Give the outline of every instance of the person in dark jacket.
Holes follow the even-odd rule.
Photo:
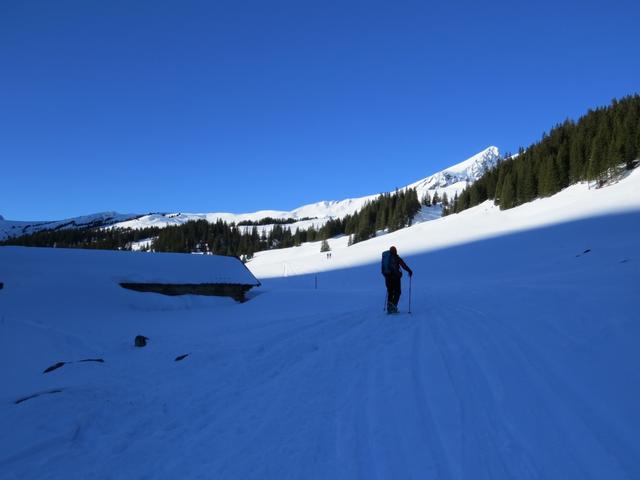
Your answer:
[[[401,281],[402,273],[401,268],[408,272],[409,276],[412,277],[413,273],[411,269],[406,264],[398,254],[395,246],[391,246],[388,252],[383,253],[383,259],[382,272],[385,278],[385,283],[387,290],[387,313],[398,313],[397,305],[401,294]]]

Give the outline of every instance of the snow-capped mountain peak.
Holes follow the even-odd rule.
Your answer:
[[[448,187],[457,186],[447,194],[458,193],[469,183],[472,183],[481,177],[486,171],[495,166],[500,157],[498,147],[491,146],[470,158],[408,186],[411,188],[416,188],[419,194],[423,194],[428,190],[446,189]]]

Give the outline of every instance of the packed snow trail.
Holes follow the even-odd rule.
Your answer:
[[[62,478],[369,479],[640,479],[640,391],[637,290],[640,279],[640,212],[586,219],[404,257],[414,272],[412,314],[388,315],[381,312],[385,286],[377,264],[322,273],[316,291],[314,275],[267,280],[248,303],[237,304],[228,299],[163,296],[126,291],[91,271],[76,281],[85,287],[74,300],[57,284],[48,284],[46,292],[34,288],[19,265],[1,293],[2,321],[0,422],[5,433],[0,440],[0,478]],[[104,357],[105,364],[71,364],[44,375],[41,370],[57,361]],[[130,346],[134,334],[148,335],[151,343],[141,350]],[[408,291],[406,280],[399,307],[407,309]],[[39,392],[43,394],[15,405],[15,400]],[[56,252],[50,262],[65,260],[62,252]],[[179,363],[173,359],[184,352],[190,355]]]

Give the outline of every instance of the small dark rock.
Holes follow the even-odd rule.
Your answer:
[[[143,336],[141,335],[137,335],[134,340],[134,345],[137,347],[142,347],[146,346],[148,338],[148,337]]]
[[[180,355],[175,358],[175,361],[180,361],[187,357],[189,355],[188,353],[186,354]]]
[[[63,366],[67,362],[58,362],[53,365],[49,367],[43,371],[43,374],[48,373],[57,369]]]

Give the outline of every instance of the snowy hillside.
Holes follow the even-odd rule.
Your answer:
[[[312,225],[317,228],[321,227],[328,220],[332,218],[342,218],[358,211],[368,202],[375,199],[380,194],[373,194],[368,196],[337,201],[325,201],[303,206],[291,211],[283,211],[265,210],[246,214],[216,213],[190,213],[152,214],[113,225],[117,227],[134,228],[144,228],[150,226],[163,227],[171,225],[179,225],[191,220],[205,220],[212,222],[221,219],[227,222],[257,221],[264,218],[269,217],[276,219],[297,219],[310,218],[314,220],[299,221],[289,225],[293,232],[297,228],[307,229]],[[464,161],[403,188],[416,188],[419,199],[427,192],[432,196],[437,190],[441,197],[445,193],[451,198],[464,189],[466,185],[476,180],[490,168],[494,166],[500,157],[498,148],[492,146]]]
[[[595,215],[640,208],[640,169],[636,169],[622,182],[603,189],[590,189],[586,183],[576,184],[549,198],[540,199],[509,210],[502,211],[490,201],[455,215],[435,219],[427,223],[420,223],[391,234],[383,235],[365,242],[366,247],[351,246],[347,248],[348,238],[344,237],[327,240],[332,251],[331,261],[327,261],[326,256],[320,253],[320,242],[310,243],[294,248],[258,252],[249,263],[250,268],[259,278],[308,273],[351,267],[378,261],[381,251],[386,250],[393,242],[404,254],[433,250],[505,234],[539,227],[550,224],[567,222]]]
[[[212,223],[220,219],[228,223],[237,223],[245,221],[258,221],[268,217],[276,219],[301,219],[289,226],[294,232],[296,228],[307,229],[312,226],[319,228],[332,218],[342,218],[359,210],[369,201],[373,200],[380,194],[373,194],[368,196],[338,201],[324,201],[303,206],[291,211],[263,210],[251,213],[237,214],[220,212],[214,213],[155,213],[144,215],[122,215],[111,212],[53,222],[41,222],[7,221],[0,217],[0,240],[10,237],[33,233],[41,230],[67,228],[84,228],[90,226],[102,226],[137,229],[152,227],[163,227],[180,225],[193,220],[206,220]],[[444,192],[451,198],[468,184],[476,180],[489,168],[495,165],[499,157],[499,150],[495,147],[490,147],[460,163],[407,186],[417,189],[419,199],[427,192],[432,196],[437,190],[441,197]],[[259,230],[270,230],[271,226],[263,226]],[[312,220],[301,220],[308,218]]]
[[[469,184],[478,179],[491,168],[496,165],[500,157],[497,147],[490,147],[462,162],[408,186],[410,188],[416,188],[420,199],[428,191],[432,196],[437,190],[441,197],[446,193],[449,198],[453,199],[456,193],[458,194]]]
[[[640,280],[640,169],[619,183],[596,191],[578,184],[554,196],[502,212],[487,204],[347,247],[345,238],[332,240],[332,259],[319,252],[319,244],[261,253],[248,265],[263,283],[243,305],[226,298],[170,297],[122,290],[110,269],[89,269],[50,250],[0,248],[0,424],[0,478],[59,479],[77,478],[354,479],[640,479],[640,406],[638,291]],[[404,279],[400,310],[413,313],[387,317],[382,311],[385,293],[379,269],[380,252],[393,243],[416,274]],[[134,335],[150,337],[146,348],[133,347]],[[47,374],[42,371],[58,362],[69,362]]]
[[[58,221],[14,221],[6,220],[0,215],[0,241],[10,237],[14,237],[31,234],[45,230],[55,230],[73,228],[84,228],[101,227],[110,225],[129,220],[140,216],[135,214],[121,214],[114,212],[104,212],[95,214],[67,219]]]

